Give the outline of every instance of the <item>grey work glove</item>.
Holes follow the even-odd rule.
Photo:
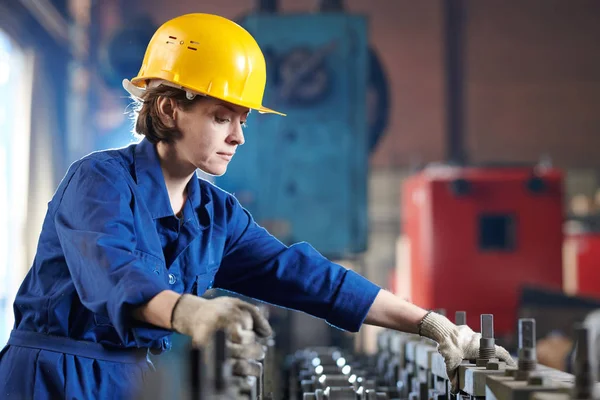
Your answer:
[[[245,377],[250,376],[260,377],[262,373],[262,364],[257,361],[263,360],[265,356],[265,347],[257,341],[257,336],[253,330],[253,322],[252,317],[249,313],[245,313],[240,323],[237,323],[226,343],[231,365],[233,375]]]
[[[457,369],[463,359],[478,359],[481,334],[475,332],[465,325],[457,326],[448,319],[440,314],[431,312],[423,319],[420,331],[421,335],[431,339],[438,343],[438,352],[444,357],[448,378],[450,379],[453,393],[458,393],[458,378]],[[506,362],[508,366],[516,367],[516,364],[506,349],[500,346],[496,345],[496,358]]]
[[[225,330],[228,343],[228,347],[231,353],[242,358],[264,358],[264,351],[261,345],[256,342],[256,337],[268,337],[273,333],[268,322],[259,311],[257,307],[239,299],[230,297],[219,297],[212,299],[206,299],[189,294],[185,294],[180,297],[173,310],[171,320],[172,327],[176,332],[190,336],[194,347],[204,347],[217,330]]]
[[[232,374],[238,376],[246,377],[251,376],[260,377],[262,374],[262,369],[263,367],[261,363],[257,361],[249,359],[231,359]]]

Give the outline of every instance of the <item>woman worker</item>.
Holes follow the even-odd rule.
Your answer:
[[[48,206],[34,262],[14,301],[15,325],[0,359],[0,398],[131,398],[153,369],[147,358],[148,349],[156,354],[169,349],[172,331],[191,336],[195,345],[202,346],[213,331],[225,328],[241,373],[252,373],[251,364],[243,361],[261,356],[254,337],[270,335],[270,328],[255,307],[233,298],[204,299],[200,297],[210,286],[232,291],[266,302],[309,313],[347,331],[356,332],[363,323],[419,334],[437,342],[451,376],[462,359],[477,357],[480,336],[465,326],[458,327],[441,315],[427,311],[386,292],[359,275],[327,260],[305,242],[287,247],[258,225],[232,195],[195,176],[197,169],[216,176],[224,174],[235,152],[245,142],[243,127],[251,109],[264,113],[278,113],[261,105],[266,80],[265,61],[259,46],[246,30],[223,17],[190,13],[165,22],[150,40],[139,75],[123,85],[140,103],[135,129],[144,139],[125,148],[92,153],[71,165]],[[512,364],[509,354],[499,346],[496,355]]]

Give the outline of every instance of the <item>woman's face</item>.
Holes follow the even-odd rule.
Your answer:
[[[209,97],[199,99],[189,110],[183,110],[175,105],[173,118],[182,136],[173,144],[181,158],[208,174],[218,176],[223,175],[226,171],[229,163],[236,152],[238,147],[244,143],[243,129],[250,109]]]

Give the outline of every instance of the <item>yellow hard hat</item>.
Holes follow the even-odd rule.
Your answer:
[[[124,80],[123,85],[128,92],[138,97],[148,86],[149,82],[158,81],[168,85],[182,88],[188,92],[188,98],[194,94],[207,95],[237,105],[256,110],[262,113],[284,114],[262,106],[262,102],[266,81],[266,65],[264,55],[254,38],[243,28],[232,21],[216,15],[195,13],[180,16],[165,22],[154,34],[147,48],[141,68],[137,76],[130,81]]]

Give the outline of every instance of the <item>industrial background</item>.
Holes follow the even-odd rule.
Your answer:
[[[287,118],[271,119],[252,114],[242,150],[224,176],[213,181],[236,195],[262,225],[287,244],[305,240],[329,258],[425,308],[445,310],[448,315],[465,310],[468,324],[478,330],[481,314],[493,314],[498,341],[517,352],[518,318],[536,318],[538,341],[558,332],[571,338],[574,326],[600,305],[600,65],[600,0],[283,0],[277,1],[225,0],[0,0],[0,347],[6,343],[13,323],[12,300],[33,259],[47,204],[70,163],[93,151],[124,146],[135,140],[127,111],[131,101],[121,86],[122,79],[136,76],[147,44],[156,28],[169,19],[188,12],[214,13],[235,20],[252,33],[266,55],[268,74],[265,103],[288,114]],[[353,336],[306,315],[273,307],[269,309],[282,355],[310,346],[340,346],[369,355],[381,350],[379,329],[365,327]]]

